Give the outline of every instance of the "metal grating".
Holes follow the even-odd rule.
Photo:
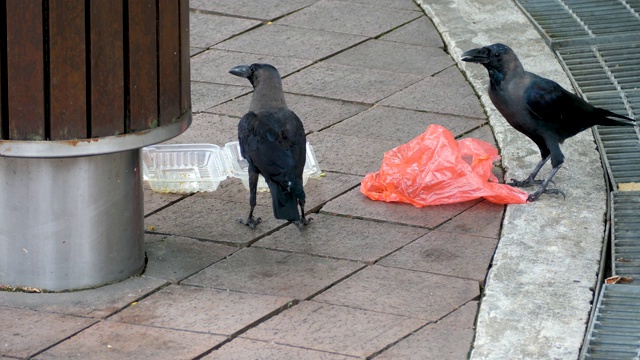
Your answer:
[[[612,209],[611,214],[613,227],[612,238],[613,247],[612,250],[612,259],[613,275],[622,276],[630,276],[635,279],[640,279],[640,216],[640,192],[613,192],[611,196]]]
[[[640,359],[640,286],[615,284],[613,285],[604,285],[598,300],[595,314],[588,330],[588,338],[580,358],[597,360],[612,359]]]

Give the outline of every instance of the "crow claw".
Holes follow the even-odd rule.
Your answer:
[[[309,224],[313,218],[304,218],[304,217],[300,220],[293,223],[296,224],[300,231],[302,231],[304,227],[304,226]]]
[[[536,191],[528,196],[527,201],[530,202],[536,201],[542,194],[548,194],[561,195],[563,196],[563,200],[567,198],[565,194],[562,190],[558,189],[545,189],[541,188]]]
[[[256,218],[250,217],[246,219],[248,220],[243,220],[242,218],[238,218],[237,221],[240,223],[245,225],[249,227],[253,230],[255,230],[256,226],[260,223],[261,223],[261,219],[260,217]]]

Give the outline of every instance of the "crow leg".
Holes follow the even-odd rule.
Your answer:
[[[255,230],[256,226],[261,222],[261,218],[254,218],[253,213],[254,209],[256,205],[256,198],[258,178],[259,173],[250,167],[249,168],[249,175],[250,205],[250,210],[246,220],[238,219],[238,222],[248,226],[253,230]]]
[[[552,169],[550,173],[546,179],[542,183],[540,187],[534,192],[529,195],[527,201],[531,202],[535,201],[543,194],[550,194],[561,195],[565,198],[564,192],[558,189],[547,189],[548,184],[551,182],[553,177],[560,168],[562,166],[558,165]]]
[[[298,227],[301,230],[303,230],[304,226],[309,224],[311,220],[314,220],[311,218],[305,218],[304,206],[305,202],[298,199],[298,204],[300,207],[301,215],[301,219],[298,221],[294,222]]]
[[[512,182],[506,183],[511,186],[522,187],[527,187],[533,185],[541,185],[546,182],[544,181],[553,183],[553,181],[548,178],[544,180],[536,180],[535,178],[539,172],[546,162],[550,159],[550,155],[541,159],[535,167],[531,173],[525,180],[521,180],[511,179]]]

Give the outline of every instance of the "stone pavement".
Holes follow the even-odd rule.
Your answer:
[[[504,207],[483,201],[422,208],[370,201],[358,191],[362,176],[378,169],[384,152],[416,137],[430,124],[442,124],[459,137],[471,136],[496,144],[483,105],[447,50],[433,23],[413,0],[261,0],[191,0],[191,63],[193,124],[186,132],[168,143],[211,143],[221,145],[237,139],[236,125],[249,106],[250,83],[227,73],[234,65],[268,62],[280,69],[289,107],[301,117],[325,177],[307,182],[307,209],[314,221],[304,231],[272,217],[269,194],[259,193],[256,214],[264,219],[255,232],[235,221],[248,212],[248,192],[236,178],[223,181],[217,191],[183,196],[145,191],[147,269],[141,276],[92,290],[53,294],[0,293],[0,356],[8,358],[211,359],[466,359],[471,350],[478,307],[487,272],[500,236]]]

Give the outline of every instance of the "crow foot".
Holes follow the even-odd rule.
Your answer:
[[[301,231],[303,230],[304,226],[309,224],[313,218],[305,218],[303,217],[298,221],[293,222],[299,229]]]
[[[507,185],[518,187],[529,187],[533,185],[542,185],[544,182],[544,180],[536,180],[530,177],[526,178],[528,179],[523,180],[511,179],[511,182],[507,183]],[[555,185],[555,181],[554,183],[552,179],[548,182],[553,185]]]
[[[261,223],[261,217],[255,218],[252,216],[251,216],[246,219],[248,220],[244,220],[241,218],[237,219],[238,222],[245,225],[249,227],[253,230],[255,230],[256,226],[260,223]]]
[[[543,194],[547,194],[562,195],[563,197],[563,201],[566,197],[565,194],[562,190],[558,189],[550,189],[542,188],[542,187],[537,190],[529,195],[527,201],[530,202],[536,201]]]

